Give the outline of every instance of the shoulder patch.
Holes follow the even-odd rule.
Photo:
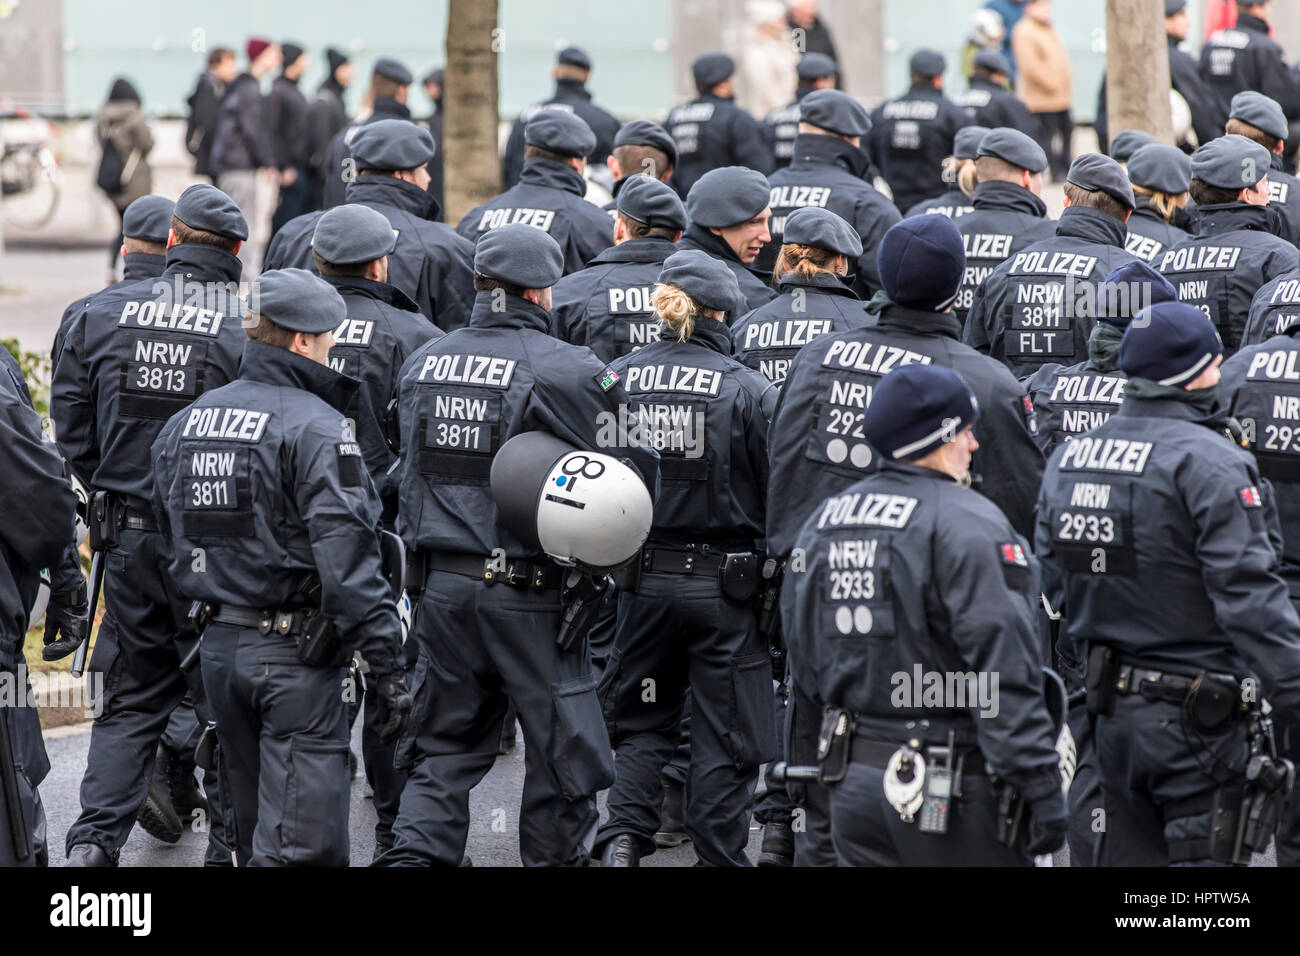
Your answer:
[[[1238,490],[1239,499],[1244,507],[1248,509],[1257,509],[1262,507],[1262,497],[1257,486],[1251,485]]]
[[[340,484],[344,487],[364,487],[364,471],[360,448],[356,442],[344,442],[336,444],[338,470],[339,468]]]
[[[1003,565],[1028,568],[1028,561],[1023,546],[1014,542],[998,543],[998,550]]]
[[[1020,408],[1022,414],[1027,428],[1031,435],[1036,435],[1038,430],[1034,405],[1029,395],[1027,394],[1021,396],[1019,400]]]
[[[594,377],[595,382],[602,391],[607,392],[617,384],[620,380],[620,376],[611,367],[607,366]]]

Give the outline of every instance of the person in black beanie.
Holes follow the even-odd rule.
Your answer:
[[[305,122],[306,132],[306,163],[316,197],[316,204],[311,208],[319,208],[330,143],[334,136],[347,126],[348,119],[344,96],[351,82],[353,71],[352,61],[345,55],[332,47],[325,51],[330,74],[317,90],[316,98],[308,106]]]
[[[304,178],[307,161],[304,150],[308,101],[297,85],[310,65],[310,57],[299,44],[286,41],[281,44],[283,69],[280,75],[274,79],[265,102],[266,116],[280,179],[279,200],[271,221],[271,237],[290,219],[317,208],[313,188]]]

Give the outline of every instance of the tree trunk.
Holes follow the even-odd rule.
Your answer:
[[[500,161],[498,153],[498,52],[503,44],[498,26],[498,0],[450,0],[446,38],[444,145],[445,208],[444,220],[453,226],[470,209],[500,192]]]
[[[1111,136],[1128,129],[1146,131],[1162,143],[1173,146],[1173,140],[1168,53],[1161,0],[1106,0],[1107,41],[1107,90],[1108,124]]]

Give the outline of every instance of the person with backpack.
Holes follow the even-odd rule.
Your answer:
[[[116,281],[117,260],[122,241],[121,219],[127,207],[136,199],[152,192],[152,172],[147,158],[154,144],[153,136],[141,110],[140,97],[132,83],[119,76],[112,84],[107,101],[96,120],[95,134],[102,151],[96,177],[96,184],[113,204],[119,217],[119,231],[111,243],[108,283]]]

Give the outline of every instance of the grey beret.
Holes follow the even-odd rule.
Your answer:
[[[618,210],[633,219],[651,226],[669,227],[676,230],[684,230],[686,223],[686,210],[675,190],[659,180],[642,173],[637,173],[625,178],[618,190],[617,205]]]
[[[808,93],[800,102],[800,120],[844,136],[864,136],[871,130],[871,123],[867,111],[852,97],[842,91],[831,89],[822,89]]]
[[[442,86],[444,82],[444,67],[439,67],[433,69],[424,76],[422,80],[423,85],[435,84]]]
[[[434,156],[435,146],[430,130],[422,126],[403,119],[388,119],[364,124],[350,143],[352,157],[358,169],[371,169],[385,171],[414,169],[427,163]]]
[[[724,53],[713,52],[700,55],[692,62],[692,73],[695,85],[705,87],[711,87],[726,80],[734,74],[735,70],[734,61]]]
[[[169,234],[171,219],[174,213],[175,203],[161,196],[155,195],[146,195],[138,198],[129,204],[123,215],[122,232],[124,237],[155,243],[166,243]]]
[[[861,238],[855,229],[844,219],[827,209],[813,206],[799,208],[786,218],[782,240],[783,244],[793,244],[804,245],[840,254],[854,260],[862,255],[863,248]]]
[[[1270,136],[1283,141],[1288,137],[1289,127],[1287,118],[1282,108],[1276,101],[1261,93],[1253,91],[1243,91],[1233,96],[1230,106],[1229,118],[1238,120],[1256,128]]]
[[[1011,71],[1010,64],[1002,54],[996,50],[981,50],[973,59],[973,68],[982,69],[994,73],[1009,75]]]
[[[369,207],[356,204],[344,204],[328,210],[318,219],[311,242],[312,249],[329,263],[345,265],[369,262],[387,255],[396,247],[397,234],[388,219],[381,213]]]
[[[980,145],[984,137],[990,132],[989,128],[981,126],[968,126],[960,129],[954,137],[953,156],[958,159],[978,159]]]
[[[909,69],[911,73],[928,77],[942,76],[946,68],[946,60],[943,55],[934,50],[922,49],[913,54],[909,62]]]
[[[1155,144],[1141,147],[1130,157],[1127,167],[1130,180],[1133,185],[1173,195],[1177,195],[1188,191],[1191,177],[1191,159],[1181,150],[1171,146]]]
[[[1187,0],[1165,0],[1164,6],[1165,10],[1165,16],[1170,17],[1176,15],[1187,7]]]
[[[1136,205],[1130,182],[1124,170],[1115,159],[1096,153],[1085,153],[1074,160],[1067,175],[1067,182],[1089,192],[1103,191],[1131,211]]]
[[[680,289],[705,308],[717,310],[730,310],[742,299],[737,279],[729,267],[701,250],[684,250],[673,254],[665,260],[657,282]]]
[[[675,166],[677,162],[677,147],[674,139],[661,125],[647,120],[633,120],[623,125],[615,136],[614,143],[615,148],[626,145],[653,147],[665,153],[668,157],[671,164]]]
[[[196,184],[186,189],[175,204],[173,211],[174,216],[193,229],[209,232],[228,238],[246,240],[249,235],[247,223],[237,204],[225,193],[210,184]]]
[[[490,229],[479,237],[475,247],[474,270],[477,275],[494,279],[527,289],[549,288],[563,275],[563,253],[557,242],[544,230],[522,223],[513,223]]]
[[[372,73],[384,77],[402,85],[410,85],[413,79],[412,75],[404,65],[395,59],[388,57],[382,57],[375,61]]]
[[[1254,186],[1270,172],[1272,155],[1268,150],[1243,136],[1233,134],[1220,137],[1198,148],[1191,159],[1191,174],[1193,179],[1199,180],[1215,188],[1237,190]]]
[[[561,155],[573,157],[587,157],[595,150],[597,142],[595,135],[588,124],[574,113],[561,109],[545,108],[534,114],[527,122],[525,128],[525,144],[538,147]]]
[[[771,189],[769,181],[761,172],[742,166],[728,166],[711,170],[698,179],[689,191],[686,200],[686,208],[691,222],[706,228],[725,228],[749,221],[768,207]]]
[[[978,150],[978,156],[991,156],[1001,159],[1014,166],[1036,173],[1042,172],[1047,169],[1048,163],[1044,150],[1029,136],[1018,130],[1005,127],[999,127],[992,130],[982,138]]]
[[[1143,146],[1159,143],[1154,137],[1142,131],[1134,130],[1126,130],[1121,132],[1110,141],[1110,156],[1120,163],[1126,163],[1129,158],[1135,151]]]
[[[281,327],[297,332],[316,334],[335,330],[346,317],[346,306],[341,296],[333,287],[316,275],[304,269],[289,268],[264,272],[253,282],[250,297],[250,312],[270,320]]]
[[[592,69],[592,61],[586,52],[580,48],[571,45],[560,51],[557,56],[557,63],[574,66],[587,71]]]
[[[807,82],[820,78],[838,74],[838,67],[835,60],[826,54],[811,52],[802,57],[797,66],[797,74],[799,79]]]

